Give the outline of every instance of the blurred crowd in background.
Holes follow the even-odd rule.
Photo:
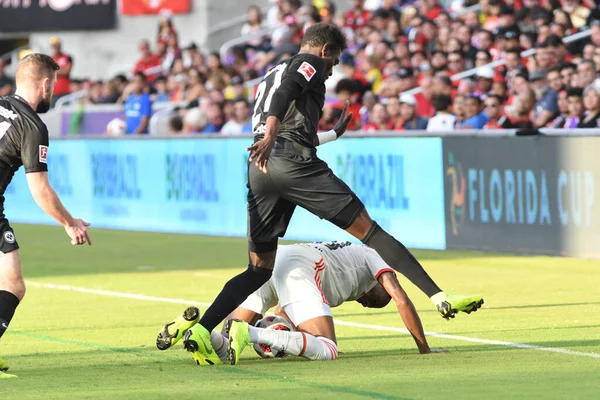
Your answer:
[[[350,129],[371,132],[383,130],[426,130],[481,129],[594,128],[600,125],[600,10],[594,1],[564,0],[482,0],[477,11],[456,13],[456,9],[471,5],[460,1],[416,0],[353,0],[351,9],[338,9],[334,1],[271,0],[271,7],[264,15],[258,7],[251,7],[240,35],[246,38],[245,43],[235,46],[222,58],[217,52],[204,53],[193,42],[182,43],[169,13],[161,16],[155,37],[141,39],[138,49],[140,57],[131,73],[102,81],[79,79],[69,76],[73,60],[63,51],[59,38],[51,38],[53,56],[61,66],[56,91],[57,99],[67,94],[87,90],[83,104],[123,104],[126,118],[123,129],[128,133],[147,133],[153,106],[167,102],[179,104],[169,119],[169,133],[211,133],[232,134],[251,133],[252,97],[256,86],[244,84],[255,80],[280,61],[297,53],[303,33],[312,23],[324,22],[338,25],[347,36],[349,45],[327,85],[328,92],[320,129],[332,129],[347,99],[354,114]],[[10,93],[15,86],[0,65],[0,95]],[[563,38],[588,29],[592,35],[565,45]],[[461,72],[476,68],[475,75],[462,78]],[[522,57],[522,52],[535,48],[535,55]],[[504,65],[487,65],[498,60],[506,60]]]

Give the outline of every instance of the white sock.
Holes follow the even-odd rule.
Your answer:
[[[324,337],[318,337],[302,332],[292,332],[258,328],[249,325],[250,339],[252,343],[265,344],[278,351],[284,351],[288,354],[304,357],[311,360],[333,360],[337,358],[338,354],[337,345],[331,340]]]
[[[435,305],[439,304],[446,300],[446,294],[442,291],[443,292],[439,292],[430,297],[431,300],[434,304]]]
[[[227,360],[228,352],[228,348],[229,340],[225,337],[219,332],[215,330],[212,330],[210,340],[211,344],[218,356],[221,361]]]

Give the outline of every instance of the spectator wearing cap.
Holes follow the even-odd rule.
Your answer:
[[[558,100],[557,102],[559,111],[559,115],[556,117],[545,126],[548,128],[563,128],[565,124],[568,113],[568,107],[567,90],[565,89],[558,92]]]
[[[535,128],[531,119],[531,114],[535,105],[535,94],[532,89],[527,89],[520,92],[515,99],[514,106],[505,119],[502,124],[502,127],[506,129],[531,129]]]
[[[550,88],[547,80],[545,70],[537,69],[530,75],[529,80],[536,96],[536,101],[532,118],[535,128],[540,128],[545,126],[549,122],[556,117],[559,111],[557,101],[558,92]]]
[[[400,97],[400,109],[401,117],[403,121],[402,128],[406,130],[425,130],[427,127],[428,121],[420,117],[416,113],[416,100],[414,96],[410,94],[402,94]]]
[[[459,128],[466,129],[481,129],[488,122],[489,118],[483,109],[483,105],[482,98],[477,95],[473,94],[467,97],[466,101],[465,110],[466,118]]]
[[[373,106],[372,110],[369,114],[369,118],[370,122],[363,127],[363,130],[367,132],[372,132],[380,130],[388,130],[392,129],[392,124],[387,113],[386,107],[382,103],[378,103]]]
[[[195,42],[191,42],[186,46],[184,47],[184,51],[182,55],[183,63],[183,64],[185,68],[189,68],[193,66],[195,58],[196,58],[199,53],[198,48]]]
[[[152,105],[150,97],[146,92],[146,76],[141,72],[136,72],[129,88],[131,91],[124,104],[127,130],[126,131],[127,134],[148,134],[149,121],[152,114]]]
[[[368,88],[368,83],[361,71],[356,67],[355,60],[353,56],[349,52],[344,52],[340,57],[340,63],[341,69],[343,74],[346,78],[358,81],[364,88]]]
[[[433,103],[437,113],[429,121],[427,127],[427,132],[442,132],[449,133],[453,131],[456,123],[456,118],[449,110],[452,100],[450,95],[442,94],[438,94],[433,98]]]
[[[494,71],[489,67],[479,67],[476,73],[477,79],[477,86],[474,93],[480,95],[484,95],[488,94],[491,90],[495,75]]]
[[[341,113],[347,103],[349,104],[348,113],[352,112],[352,118],[348,126],[348,130],[357,130],[361,128],[360,110],[361,106],[358,100],[359,100],[361,89],[360,83],[356,80],[344,78],[339,81],[336,85],[335,90],[337,97],[337,102],[333,104],[333,108],[338,110]]]
[[[417,85],[417,81],[412,68],[408,67],[403,67],[398,70],[397,76],[399,80],[398,84],[398,88],[399,92],[403,92],[415,88]]]
[[[54,90],[53,104],[60,98],[70,93],[70,76],[73,63],[72,57],[62,51],[62,43],[60,39],[56,37],[52,37],[50,40],[50,45],[52,49],[52,58],[56,61],[60,68],[57,72],[57,78]]]
[[[252,133],[252,125],[250,105],[245,98],[239,98],[233,101],[233,109],[234,107],[233,119],[224,124],[221,130],[221,134],[225,135],[240,134]]]
[[[0,96],[7,96],[12,94],[14,90],[15,86],[15,82],[5,74],[5,62],[4,58],[0,57]]]
[[[162,65],[162,60],[154,54],[151,51],[149,42],[146,40],[142,40],[139,44],[138,48],[141,54],[141,58],[137,62],[133,70],[133,74],[140,73],[145,73],[150,69]],[[156,73],[146,75],[149,81],[153,81],[156,77]]]
[[[579,122],[578,128],[596,128],[600,127],[600,80],[598,80],[586,87],[583,93],[583,101],[585,109],[585,117]]]
[[[356,31],[356,30],[368,25],[371,17],[371,12],[364,8],[364,0],[353,0],[353,8],[347,12],[345,16],[346,20],[346,26]]]
[[[490,95],[485,99],[484,104],[485,112],[489,119],[483,127],[483,129],[503,129],[502,125],[506,117],[502,115],[502,101],[500,97],[495,95]]]
[[[499,29],[498,34],[505,35],[507,31],[512,31],[520,34],[520,30],[516,22],[516,18],[514,9],[506,5],[502,6],[499,12]]]
[[[577,128],[579,124],[583,118],[585,109],[584,107],[582,98],[583,94],[583,89],[579,88],[572,88],[567,91],[568,111],[568,115],[565,121],[564,128],[567,129],[572,129]]]
[[[595,64],[592,60],[588,59],[584,59],[577,67],[577,73],[578,77],[579,87],[584,88],[592,84],[597,78],[597,74]]]

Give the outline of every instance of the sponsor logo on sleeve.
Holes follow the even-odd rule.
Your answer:
[[[316,69],[309,63],[305,61],[301,65],[298,70],[298,72],[304,76],[307,81],[310,81],[315,74],[316,73]]]
[[[39,162],[47,164],[47,158],[48,146],[40,145],[39,146]]]

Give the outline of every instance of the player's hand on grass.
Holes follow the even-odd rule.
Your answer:
[[[249,159],[249,162],[255,162],[255,164],[263,173],[267,173],[267,163],[272,149],[275,141],[275,136],[272,140],[265,136],[264,138],[256,142],[246,150],[251,152]]]
[[[449,353],[449,351],[444,349],[427,349],[429,350],[421,353],[422,354],[434,354]]]
[[[348,110],[349,106],[349,101],[348,102],[347,100],[344,108],[339,119],[338,120],[333,129],[336,132],[337,138],[341,137],[345,132],[353,116],[353,113],[351,112],[347,115]]]
[[[72,245],[81,245],[87,243],[92,246],[92,242],[89,233],[87,229],[91,224],[80,219],[74,219],[72,224],[65,226],[66,232],[71,239]]]

